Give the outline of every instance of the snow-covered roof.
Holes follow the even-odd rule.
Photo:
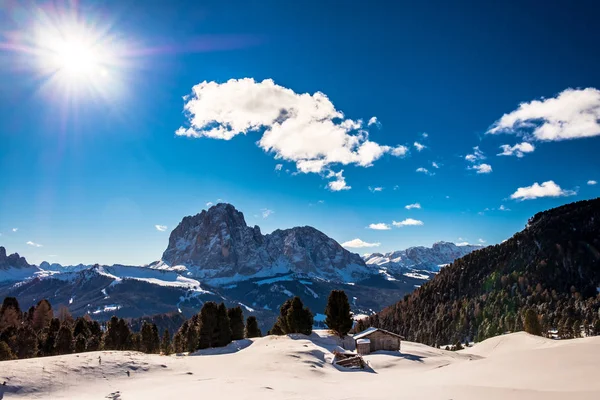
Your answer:
[[[358,339],[365,337],[378,330],[378,328],[372,327],[370,327],[363,331],[354,335],[353,337],[355,340]]]
[[[380,331],[385,333],[388,334],[399,337],[399,338],[404,339],[399,335],[380,328],[371,327],[359,333],[354,335],[353,338],[356,340],[364,338],[368,336],[377,331]]]
[[[370,340],[368,339],[359,339],[355,342],[358,344],[370,344]]]

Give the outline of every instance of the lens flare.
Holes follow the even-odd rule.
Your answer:
[[[20,69],[24,67],[32,72],[34,77],[40,79],[39,90],[55,99],[60,96],[65,100],[82,100],[91,96],[111,100],[120,95],[126,87],[127,71],[133,67],[133,59],[134,49],[116,33],[113,25],[104,18],[94,18],[92,12],[83,12],[75,8],[63,8],[51,7],[25,11],[20,10],[20,23],[12,30],[10,35],[4,34],[7,39],[0,43],[0,48],[14,52],[17,58],[13,59],[13,66]]]

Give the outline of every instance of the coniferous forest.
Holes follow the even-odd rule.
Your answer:
[[[600,335],[600,199],[574,203],[539,213],[529,220],[526,228],[501,244],[487,247],[472,253],[443,268],[437,276],[397,303],[359,323],[357,331],[371,325],[399,333],[409,340],[437,346],[458,342],[478,341],[507,332],[526,330],[534,334],[571,339],[585,335]]]
[[[114,316],[107,322],[94,321],[88,314],[83,317],[73,318],[65,306],[55,311],[47,300],[42,300],[26,311],[22,311],[16,297],[6,297],[0,309],[0,361],[6,360],[58,355],[103,350],[131,350],[154,354],[191,351],[211,347],[225,346],[233,340],[262,336],[255,317],[249,317],[245,322],[242,310],[239,306],[227,309],[223,303],[218,305],[212,302],[206,302],[199,313],[183,323],[174,336],[170,333],[176,330],[167,328],[160,332],[152,317],[130,321]],[[173,321],[173,316],[157,316],[160,323]]]

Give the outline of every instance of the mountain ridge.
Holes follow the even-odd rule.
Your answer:
[[[590,334],[600,334],[600,198],[573,203],[538,213],[530,218],[526,227],[501,244],[486,247],[460,258],[441,270],[437,276],[400,301],[371,316],[366,323],[399,333],[411,340],[436,345],[474,340],[478,341],[506,332],[523,330],[526,313],[533,314],[540,324],[542,334],[567,338]]]

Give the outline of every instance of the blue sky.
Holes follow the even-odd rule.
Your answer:
[[[183,216],[198,213],[210,202],[229,201],[245,214],[248,224],[261,226],[263,233],[299,225],[312,225],[342,243],[357,239],[374,246],[350,249],[360,253],[394,250],[441,240],[498,243],[523,228],[528,218],[540,210],[600,195],[599,135],[600,97],[598,6],[591,2],[513,2],[486,5],[479,2],[350,2],[341,8],[338,2],[176,2],[107,2],[102,5],[81,2],[75,10],[66,3],[36,3],[38,8],[0,1],[0,215],[0,244],[34,262],[143,264],[158,259],[166,247],[169,234]],[[64,43],[82,45],[76,52],[65,52]],[[369,229],[371,223],[388,229]],[[421,208],[405,208],[417,202]]]

